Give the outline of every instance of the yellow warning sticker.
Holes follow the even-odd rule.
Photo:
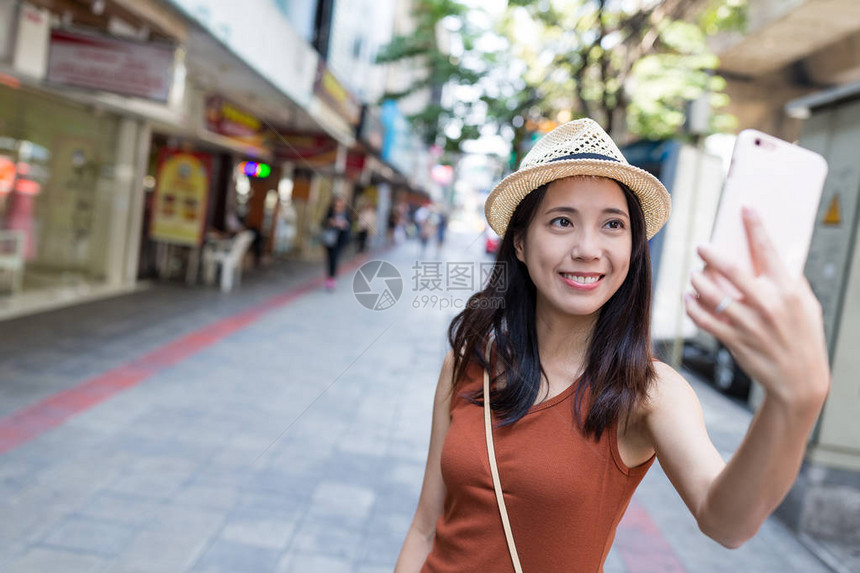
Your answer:
[[[823,225],[841,225],[841,209],[838,194],[835,194],[831,200],[827,210],[822,220]]]

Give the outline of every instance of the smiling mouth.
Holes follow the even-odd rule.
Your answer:
[[[606,275],[591,273],[587,274],[565,273],[558,273],[565,279],[580,285],[590,285],[594,284],[603,278]]]

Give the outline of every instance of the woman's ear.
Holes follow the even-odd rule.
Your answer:
[[[523,237],[521,232],[514,236],[513,242],[516,256],[519,261],[525,263],[524,258],[524,252]]]

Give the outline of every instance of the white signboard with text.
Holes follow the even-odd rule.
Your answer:
[[[51,35],[47,74],[47,81],[51,83],[104,91],[163,102],[167,102],[173,76],[174,48],[170,45],[149,43],[118,39],[64,30],[52,30]]]

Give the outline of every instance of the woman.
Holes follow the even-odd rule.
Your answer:
[[[345,199],[339,196],[335,196],[327,211],[323,224],[323,239],[327,252],[327,277],[325,285],[329,291],[333,291],[336,284],[335,280],[339,256],[342,249],[349,241],[349,235],[352,222]]]
[[[742,367],[765,388],[765,398],[740,447],[726,464],[707,436],[699,401],[688,383],[674,369],[653,359],[650,350],[650,261],[647,241],[666,221],[670,208],[668,193],[655,177],[628,164],[610,138],[592,120],[578,120],[559,127],[537,143],[519,170],[502,181],[488,197],[485,209],[490,225],[503,237],[491,281],[452,322],[448,334],[452,349],[444,361],[436,391],[429,453],[419,503],[396,566],[395,572],[514,571],[494,490],[483,426],[482,371],[489,372],[495,455],[512,536],[523,571],[547,573],[558,571],[601,572],[617,526],[635,489],[656,457],[705,534],[727,547],[737,547],[752,537],[786,494],[799,470],[806,440],[829,390],[830,377],[820,307],[806,281],[789,278],[754,212],[744,216],[756,273],[750,275],[705,246],[699,249],[707,269],[691,278],[697,295],[685,297],[687,312],[694,322],[729,348]],[[736,300],[726,297],[717,282],[728,279],[743,295]]]

